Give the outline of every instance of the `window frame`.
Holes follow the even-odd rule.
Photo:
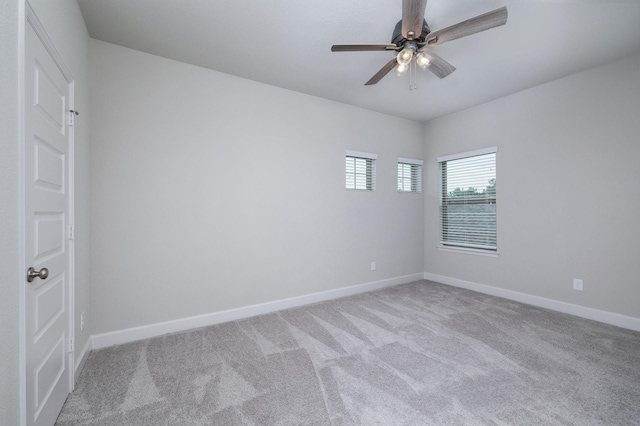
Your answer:
[[[397,164],[398,182],[397,189],[399,193],[407,193],[422,194],[422,170],[424,161],[422,160],[405,157],[397,157]],[[404,175],[400,177],[400,165],[410,166],[410,185],[409,190],[404,189],[404,184],[400,185],[400,180],[404,181],[407,179]],[[416,176],[414,180],[414,168]]]
[[[497,188],[493,194],[482,196],[484,197],[468,197],[453,199],[449,195],[446,183],[447,181],[446,174],[447,163],[451,161],[476,157],[491,154],[495,155],[493,165],[494,169],[494,178],[497,186],[497,158],[498,146],[494,146],[486,148],[437,157],[439,180],[439,244],[438,248],[446,250],[470,252],[479,254],[490,255],[498,255],[497,220]],[[484,245],[460,242],[458,241],[447,241],[445,234],[449,229],[446,225],[448,207],[454,205],[475,205],[480,204],[495,205],[495,229],[493,235],[495,241],[495,245]],[[491,237],[491,232],[486,234]]]
[[[359,151],[345,150],[345,189],[348,191],[355,191],[374,192],[376,189],[376,161],[378,157],[377,154]],[[354,161],[359,159],[366,161],[365,172],[365,181],[366,188],[358,188],[356,176],[358,176],[356,163]],[[349,175],[350,173],[347,167],[347,161],[350,157],[354,159],[353,180],[353,187],[349,187]]]

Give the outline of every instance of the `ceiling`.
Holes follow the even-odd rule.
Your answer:
[[[432,73],[418,69],[417,90],[410,91],[408,76],[399,77],[391,72],[375,86],[364,86],[365,82],[393,57],[393,52],[330,52],[331,44],[389,43],[395,24],[401,19],[401,0],[77,0],[91,37],[126,47],[279,87],[417,121],[425,121],[477,105],[549,81],[640,52],[640,0],[617,1],[613,0],[428,0],[425,18],[433,31],[502,6],[508,6],[509,19],[506,25],[438,46],[432,49],[458,69],[441,81]]]

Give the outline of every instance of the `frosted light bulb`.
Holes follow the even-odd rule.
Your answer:
[[[409,47],[405,47],[397,56],[397,61],[399,65],[408,65],[413,57],[413,55],[414,51],[410,48]]]
[[[398,65],[396,69],[396,73],[399,77],[400,76],[404,75],[408,68],[408,65],[404,64],[398,64]]]
[[[416,62],[421,68],[425,69],[429,65],[431,61],[429,56],[422,52],[419,52],[416,57]]]

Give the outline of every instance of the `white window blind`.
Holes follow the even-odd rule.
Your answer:
[[[346,189],[353,190],[362,190],[375,191],[375,163],[377,158],[377,154],[346,150]]]
[[[497,146],[470,152],[439,157],[441,185],[440,194],[440,215],[441,245],[446,246],[488,250],[493,251],[497,250],[496,183],[496,158]]]
[[[422,167],[423,161],[409,158],[398,157],[398,192],[408,192],[421,193],[422,173]]]

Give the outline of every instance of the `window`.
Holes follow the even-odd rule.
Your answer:
[[[398,157],[398,192],[406,192],[421,193],[422,173],[422,167],[423,161],[402,157]]]
[[[373,154],[355,151],[346,150],[346,189],[351,190],[360,190],[375,191],[375,163],[377,158],[377,154]]]
[[[441,185],[440,192],[440,216],[441,244],[444,246],[477,249],[492,251],[497,251],[496,185],[496,158],[497,146],[476,151],[439,157]]]

